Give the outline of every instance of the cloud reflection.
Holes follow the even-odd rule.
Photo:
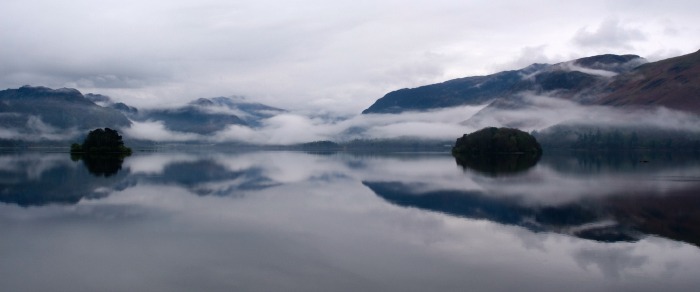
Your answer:
[[[440,290],[460,291],[467,287],[480,291],[523,289],[554,292],[573,283],[586,290],[620,289],[642,291],[658,290],[657,281],[663,280],[666,289],[681,290],[697,287],[700,268],[700,248],[659,237],[647,237],[635,242],[601,243],[552,232],[538,232],[486,218],[472,219],[388,203],[361,182],[395,185],[405,199],[445,190],[473,192],[477,199],[491,201],[498,207],[508,200],[511,210],[535,210],[533,206],[558,210],[565,202],[546,203],[546,195],[529,202],[521,196],[498,194],[497,184],[521,183],[534,175],[557,173],[555,178],[592,179],[606,175],[694,175],[693,164],[672,164],[638,170],[601,168],[600,172],[575,172],[567,162],[561,165],[545,159],[528,172],[516,176],[492,177],[461,169],[450,155],[397,154],[380,156],[348,154],[314,155],[297,152],[259,152],[219,154],[201,153],[156,154],[138,153],[126,160],[117,180],[98,178],[104,183],[88,188],[105,196],[83,197],[73,205],[50,204],[39,208],[23,208],[12,203],[0,204],[0,224],[2,258],[0,272],[11,276],[2,284],[12,290],[92,290],[96,287],[119,289],[186,291],[203,287],[214,290],[366,290]],[[676,192],[664,195],[642,207],[657,205]],[[619,198],[641,203],[639,195],[623,195]],[[26,274],[42,276],[42,281],[26,281]],[[586,202],[585,198],[569,197],[567,202]],[[40,178],[45,181],[53,171],[48,169]],[[97,180],[85,172],[87,180]],[[551,183],[550,178],[541,178],[542,182]]]

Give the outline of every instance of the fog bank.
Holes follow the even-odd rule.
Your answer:
[[[680,131],[700,132],[700,118],[692,114],[672,110],[661,107],[635,108],[618,108],[602,106],[583,105],[563,99],[540,95],[526,94],[518,98],[506,101],[507,106],[502,106],[502,101],[476,106],[465,106],[422,112],[406,112],[398,114],[378,114],[358,115],[342,118],[323,116],[312,116],[289,112],[276,115],[260,121],[260,126],[254,127],[239,125],[231,125],[222,130],[209,135],[171,131],[161,121],[134,122],[132,126],[122,130],[126,137],[135,139],[162,142],[174,142],[195,141],[208,143],[239,142],[262,144],[289,144],[328,140],[338,142],[349,141],[355,139],[395,139],[399,138],[437,140],[450,140],[485,127],[513,127],[528,131],[541,131],[556,125],[569,125],[603,127],[639,127]]]

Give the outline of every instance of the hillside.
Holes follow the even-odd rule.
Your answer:
[[[248,102],[242,98],[220,97],[213,98],[200,98],[180,107],[175,108],[139,110],[133,107],[118,103],[110,105],[119,109],[132,119],[136,121],[160,121],[168,129],[173,131],[203,134],[210,134],[224,129],[231,125],[239,125],[253,127],[260,126],[262,120],[284,112],[284,110],[258,103]]]
[[[535,70],[540,66],[532,66],[521,70],[508,71],[486,76],[479,76],[456,79],[437,84],[423,86],[411,89],[402,89],[388,93],[362,112],[363,114],[378,113],[398,113],[406,111],[416,111],[464,105],[474,105],[486,103],[506,93],[516,84],[522,80],[522,75]]]
[[[178,107],[169,107],[140,109],[120,102],[114,102],[110,97],[97,94],[86,94],[87,98],[101,105],[118,110],[132,120],[139,122],[161,122],[165,128],[172,131],[202,134],[210,134],[225,129],[231,125],[238,125],[252,127],[259,127],[264,119],[286,112],[285,110],[259,103],[249,101],[245,98],[236,96],[229,97],[200,98]]]
[[[489,103],[498,100],[508,100],[516,98],[524,92],[543,94],[578,101],[583,101],[598,94],[610,81],[616,75],[627,72],[646,62],[643,58],[635,55],[612,55],[608,54],[583,58],[556,64],[534,64],[520,70],[506,71],[484,76],[467,77],[411,89],[402,89],[388,93],[362,112],[363,114],[378,113],[398,113],[406,111],[419,111],[466,105],[477,105]]]
[[[700,114],[700,51],[690,54],[643,65],[625,74],[618,75],[608,87],[607,92],[591,102],[595,104],[613,106],[662,106],[667,108]]]
[[[0,139],[8,139],[39,140],[43,139],[54,140],[64,139],[73,132],[102,127],[119,128],[131,125],[131,121],[119,111],[110,108],[102,107],[89,100],[77,90],[64,88],[60,89],[53,89],[42,87],[23,86],[17,89],[8,89],[0,91],[0,122],[4,131]]]
[[[116,102],[106,95],[88,93],[83,95],[79,90],[66,88],[56,89],[41,87],[26,86],[16,89],[0,90],[0,142],[6,146],[15,146],[28,145],[24,142],[31,141],[33,145],[59,145],[96,128],[105,128],[120,129],[129,127],[135,122],[154,122],[161,123],[167,129],[172,131],[207,135],[223,130],[232,125],[238,125],[255,128],[262,126],[263,120],[286,112],[285,110],[259,103],[249,101],[242,97],[227,97],[201,98],[179,107],[140,109],[121,102]]]

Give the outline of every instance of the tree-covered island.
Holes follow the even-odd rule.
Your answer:
[[[463,135],[462,137],[458,138],[451,152],[456,155],[473,155],[496,154],[502,153],[505,154],[517,154],[521,153],[534,154],[539,156],[542,152],[541,146],[533,136],[521,130],[510,128],[502,128],[488,127],[472,133]]]
[[[493,176],[516,173],[524,171],[536,165],[542,153],[542,149],[540,145],[532,135],[517,129],[488,127],[472,133],[463,135],[462,137],[458,138],[452,150],[452,153],[458,165],[466,169],[470,169]]]
[[[100,153],[109,154],[118,154],[127,156],[131,154],[132,150],[124,145],[121,135],[115,130],[108,128],[103,129],[99,128],[89,132],[82,144],[75,143],[71,145],[71,154],[96,154]]]

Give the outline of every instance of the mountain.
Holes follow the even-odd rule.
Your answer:
[[[242,97],[227,97],[201,98],[179,107],[173,108],[139,109],[121,102],[115,102],[109,96],[91,93],[83,94],[75,89],[54,89],[43,87],[24,86],[20,88],[0,91],[0,140],[5,145],[15,145],[17,141],[31,141],[38,142],[70,140],[93,129],[106,127],[117,129],[131,126],[133,121],[141,122],[152,121],[162,122],[166,128],[173,131],[193,133],[205,135],[223,130],[232,125],[255,127],[262,126],[263,120],[285,112],[285,110],[246,100]]]
[[[617,76],[607,88],[607,92],[591,102],[600,105],[619,106],[662,106],[672,109],[700,114],[700,50],[690,54],[646,64],[638,67],[630,72]]]
[[[125,115],[116,110],[100,106],[87,98],[78,90],[66,88],[56,89],[41,87],[24,86],[17,89],[8,89],[0,91],[0,121],[2,132],[0,139],[17,140],[64,140],[77,133],[81,133],[85,130],[103,127],[118,128],[130,126],[131,122]]]
[[[114,102],[110,97],[98,94],[86,94],[86,97],[96,103],[119,111],[134,121],[142,122],[153,121],[162,122],[165,127],[172,131],[193,133],[206,135],[225,129],[231,125],[238,125],[252,127],[260,127],[263,120],[287,111],[260,103],[250,102],[243,97],[234,96],[230,97],[199,98],[179,107],[169,108],[161,108],[139,109],[121,102]]]
[[[287,112],[286,110],[266,105],[261,103],[251,102],[247,101],[244,97],[233,96],[235,97],[218,97],[206,99],[207,98],[201,98],[194,102],[192,102],[209,108],[223,108],[237,115],[247,124],[254,127],[261,126],[261,121],[268,118]]]
[[[141,112],[138,116],[134,116],[134,120],[140,120],[161,121],[167,129],[180,132],[187,132],[201,134],[210,134],[224,129],[230,125],[248,125],[236,115],[226,113],[210,111],[199,106],[190,104],[182,107],[171,109],[154,109]]]
[[[210,134],[225,129],[231,125],[237,125],[253,127],[261,126],[262,120],[285,112],[284,110],[259,103],[249,102],[241,97],[217,97],[213,98],[200,98],[180,107],[165,109],[150,109],[142,110],[120,103],[109,105],[112,107],[118,109],[134,120],[139,121],[161,121],[168,130],[201,134]]]
[[[525,92],[538,93],[545,93],[557,97],[581,101],[597,94],[616,75],[627,72],[646,62],[643,58],[635,55],[614,55],[608,54],[583,58],[551,65],[547,64],[534,64],[519,70],[507,71],[485,76],[466,77],[411,89],[402,89],[388,93],[362,112],[363,114],[378,113],[398,113],[406,111],[419,111],[465,105],[481,105],[497,100],[514,98]]]
[[[451,80],[437,84],[423,86],[411,89],[406,88],[388,93],[362,112],[363,114],[380,113],[398,113],[406,111],[416,111],[465,105],[474,105],[486,103],[508,92],[512,86],[522,80],[522,76],[538,69],[540,65],[534,65],[521,70],[501,72],[493,75],[468,77]]]

